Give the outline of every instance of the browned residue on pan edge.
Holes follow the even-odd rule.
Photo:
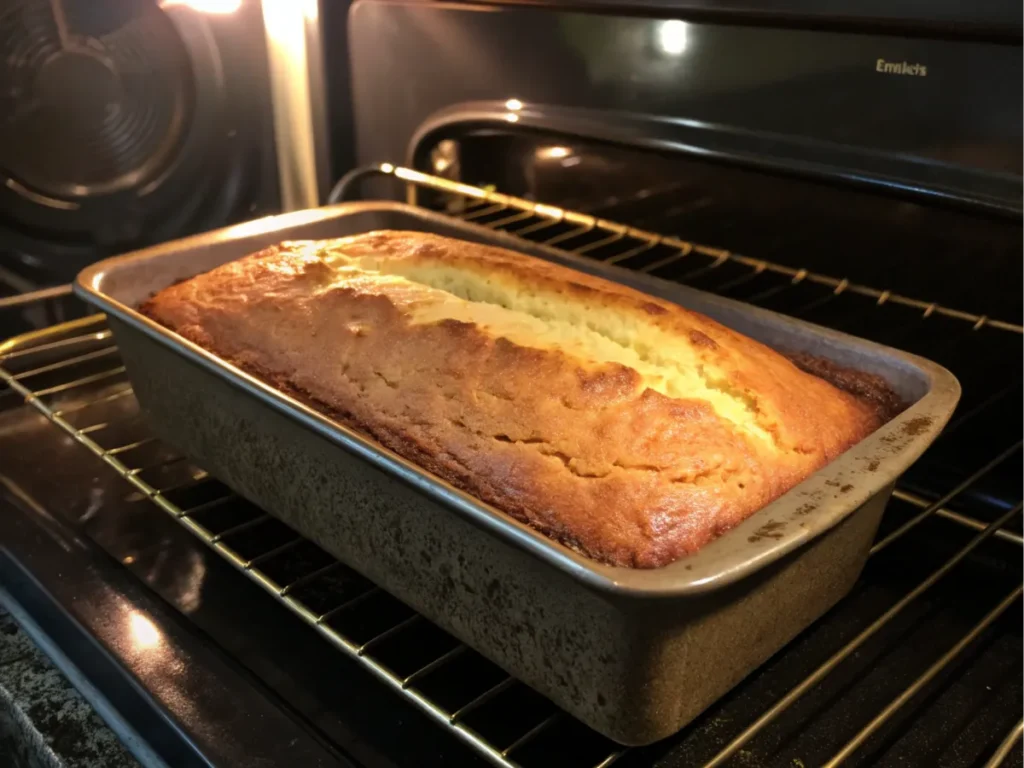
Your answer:
[[[755,533],[748,538],[748,543],[755,543],[767,539],[772,539],[777,540],[783,537],[783,530],[786,525],[785,521],[770,520],[756,530]]]
[[[933,421],[932,417],[926,416],[920,416],[909,420],[902,427],[903,434],[910,437],[915,437],[921,435],[932,425]]]
[[[902,400],[882,377],[842,366],[826,358],[801,352],[783,354],[801,370],[825,380],[837,388],[862,400],[872,406],[884,424],[899,415],[909,405]]]

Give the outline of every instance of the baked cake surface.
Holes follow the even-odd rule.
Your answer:
[[[373,438],[402,456],[589,557],[618,566],[655,568],[693,552],[785,492],[879,426],[879,409],[802,370],[780,354],[701,315],[627,287],[519,253],[423,233],[382,231],[333,240],[286,242],[238,260],[161,291],[140,308],[144,314],[235,365]]]

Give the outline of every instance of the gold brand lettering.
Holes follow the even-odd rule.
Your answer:
[[[906,61],[895,62],[886,60],[882,58],[877,58],[875,65],[875,71],[884,74],[899,75],[919,77],[927,77],[927,67],[919,63],[910,63]]]

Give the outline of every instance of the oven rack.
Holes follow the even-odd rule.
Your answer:
[[[82,303],[73,296],[71,285],[61,285],[20,293],[23,283],[4,285],[4,276],[0,266],[0,337],[5,338],[35,329],[58,324],[84,315]],[[7,287],[16,292],[7,294]]]
[[[158,441],[144,432],[126,443],[103,446],[102,435],[118,426],[109,419],[77,426],[72,417],[98,405],[134,396],[122,365],[101,365],[99,370],[78,376],[75,369],[98,361],[119,363],[116,347],[103,315],[95,315],[21,336],[0,346],[0,380],[28,404],[126,480],[139,495],[200,539],[348,656],[453,732],[497,766],[531,768],[514,754],[567,716],[555,710],[505,744],[495,744],[462,721],[469,713],[520,683],[506,676],[456,708],[444,709],[416,688],[416,683],[471,650],[458,643],[408,674],[395,674],[374,652],[384,641],[429,623],[412,612],[370,636],[357,641],[331,625],[330,620],[376,597],[388,599],[380,589],[350,571],[347,578],[361,586],[327,610],[314,610],[295,595],[300,589],[347,568],[338,561],[322,563],[282,583],[269,573],[268,565],[308,542],[293,531],[255,551],[239,551],[229,541],[261,526],[283,525],[238,497],[200,469],[190,467],[181,455],[164,456],[158,463],[140,464],[132,459],[133,454]],[[975,520],[969,527],[982,529],[943,564],[772,705],[703,767],[712,768],[726,764],[749,740],[827,676],[912,603],[953,570],[1022,511],[1020,502],[986,526]],[[853,752],[945,668],[949,666],[1004,613],[1017,604],[1024,588],[1019,586],[1009,592],[951,648],[872,719],[825,767],[842,765]],[[872,554],[898,542],[909,530],[940,509],[1010,455],[1006,451],[911,520],[875,544]],[[145,479],[145,473],[175,463],[189,468],[185,479],[158,488]],[[201,517],[215,508],[233,505],[245,515],[224,529],[201,523]],[[628,752],[592,732],[586,737],[610,747],[591,767],[607,768]],[[1019,739],[1021,724],[1016,725],[987,765],[997,768]],[[190,507],[175,502],[175,495],[206,486],[208,498]],[[50,400],[81,390],[90,395],[58,408],[50,404]],[[33,389],[31,379],[47,375],[47,387]],[[959,524],[958,517],[946,518]]]
[[[242,551],[231,543],[238,537],[279,523],[234,495],[181,456],[166,455],[159,464],[189,468],[185,478],[169,485],[148,482],[146,474],[157,466],[133,460],[137,452],[157,442],[144,429],[131,440],[111,444],[103,438],[119,426],[109,420],[81,421],[78,417],[107,402],[134,399],[103,316],[93,316],[15,338],[0,347],[0,382],[131,484],[142,501],[153,504],[200,539],[345,653],[497,766],[534,766],[521,755],[570,718],[553,711],[500,744],[466,724],[464,718],[521,685],[506,676],[458,706],[442,707],[417,686],[435,673],[443,675],[458,658],[474,653],[456,644],[411,673],[397,674],[381,660],[379,653],[390,640],[425,631],[430,623],[410,612],[370,637],[353,639],[333,626],[331,620],[387,595],[337,562],[323,563],[284,582],[273,576],[274,565],[309,543],[290,532],[257,551]],[[385,173],[420,187],[453,195],[448,213],[587,256],[602,255],[607,245],[620,249],[606,260],[624,262],[666,245],[680,252],[658,257],[647,272],[671,256],[674,262],[694,254],[706,257],[702,269],[714,270],[735,261],[755,276],[767,271],[793,285],[809,280],[827,288],[834,297],[847,291],[873,300],[871,304],[902,303],[927,317],[944,316],[965,323],[966,330],[1022,333],[1018,326],[814,275],[635,230],[599,220],[382,165],[360,174]],[[703,766],[709,768],[727,763],[753,738],[820,683],[907,608],[993,537],[1021,546],[1024,540],[1009,524],[1020,515],[1021,503],[1012,504],[993,520],[978,519],[956,508],[956,501],[984,483],[993,472],[1021,452],[1021,440],[1016,440],[937,499],[927,498],[911,488],[899,486],[895,496],[920,510],[897,528],[882,535],[872,554],[899,544],[905,535],[928,519],[940,518],[976,534],[935,570],[766,709]],[[1018,603],[1022,588],[1017,585],[924,672],[865,723],[859,732],[825,765],[841,766],[866,740],[900,712],[930,680],[957,661],[999,616]],[[298,597],[303,589],[344,572],[362,587],[329,608],[313,610]],[[604,768],[631,754],[591,732],[580,737],[598,756],[586,765]],[[201,521],[210,510],[243,507],[248,516],[223,529],[209,527]],[[998,767],[1019,743],[1022,725],[1018,723],[990,756],[987,766]],[[197,504],[179,503],[179,494],[206,488],[209,495]],[[956,418],[953,426],[971,418],[976,409]],[[62,402],[67,397],[76,398],[73,406]],[[988,398],[978,408],[993,405]]]
[[[431,191],[447,195],[443,210],[447,215],[611,264],[625,264],[642,259],[633,269],[646,273],[657,272],[690,257],[704,258],[694,263],[690,272],[714,273],[727,264],[744,268],[730,283],[748,281],[765,272],[788,278],[791,285],[810,283],[832,289],[833,295],[851,294],[873,299],[879,306],[887,303],[919,310],[924,318],[935,315],[953,318],[970,323],[976,331],[987,327],[1024,335],[1024,325],[972,313],[838,278],[751,257],[622,224],[617,222],[453,181],[389,163],[382,163],[353,170],[344,176],[331,191],[328,201],[334,203],[356,198],[361,184],[368,178],[382,176],[405,182],[407,203],[423,205],[421,191]]]

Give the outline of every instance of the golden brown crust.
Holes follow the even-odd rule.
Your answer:
[[[592,558],[622,566],[657,567],[690,553],[765,505],[879,426],[872,408],[800,369],[775,352],[700,315],[617,284],[505,250],[416,233],[378,232],[335,241],[281,244],[162,291],[142,307],[142,312],[187,338],[363,432],[426,469]],[[387,274],[469,279],[475,291],[508,297],[580,323],[611,317],[629,330],[610,340],[606,329],[584,347],[558,336],[566,326],[554,323],[532,343],[530,334],[549,326],[479,301],[463,301],[412,280],[338,268],[352,264],[377,266]],[[618,361],[620,354],[638,356],[635,368]],[[675,357],[686,354],[687,365],[673,369]],[[602,358],[591,350],[613,350],[613,358]],[[678,389],[693,384],[693,396]]]

